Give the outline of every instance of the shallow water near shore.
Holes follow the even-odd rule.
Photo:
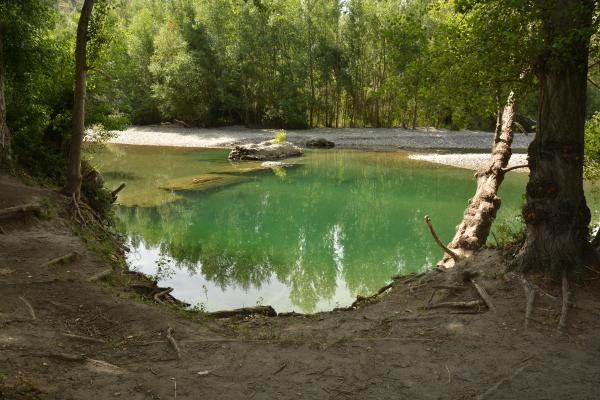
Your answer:
[[[127,235],[132,250],[128,257],[131,267],[158,277],[160,285],[174,287],[174,296],[209,311],[270,303],[277,311],[316,312],[349,305],[356,295],[369,295],[388,282],[392,275],[429,269],[441,256],[422,219],[429,213],[442,240],[449,241],[466,205],[475,190],[472,171],[409,160],[404,152],[365,152],[349,150],[310,151],[287,169],[259,169],[256,163],[231,163],[226,160],[227,151],[220,149],[197,149],[113,145],[94,155],[93,162],[105,176],[107,186],[113,187],[122,182],[128,183],[116,212],[121,228]],[[504,203],[494,227],[513,224],[519,212],[526,174],[507,175],[500,194]],[[225,176],[222,182],[203,187],[207,176]],[[178,186],[182,180],[195,183],[190,186]]]

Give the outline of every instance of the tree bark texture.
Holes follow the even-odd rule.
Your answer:
[[[5,89],[6,84],[5,81],[6,79],[4,49],[4,33],[2,27],[0,27],[0,169],[12,171],[14,166],[13,163],[12,144],[11,133],[7,123],[7,115]]]
[[[95,0],[85,0],[78,23],[75,54],[75,79],[74,102],[72,120],[72,129],[68,163],[67,182],[64,191],[65,194],[79,199],[82,181],[81,168],[82,145],[85,127],[85,108],[86,88],[87,72],[88,68],[87,63],[87,44],[89,39],[88,35],[89,25]]]
[[[523,217],[527,226],[527,239],[517,257],[517,266],[524,271],[537,270],[559,272],[572,270],[581,266],[587,241],[590,212],[587,206],[583,188],[583,161],[587,76],[588,50],[594,4],[594,0],[558,0],[543,4],[551,6],[544,10],[542,26],[546,53],[539,61],[537,68],[540,94],[537,133],[528,150],[530,175],[526,190],[526,203],[523,209]]]
[[[501,116],[498,120],[495,139],[490,160],[476,172],[477,188],[474,197],[470,199],[461,222],[457,227],[455,235],[452,241],[447,247],[455,253],[460,258],[468,257],[476,250],[485,244],[497,212],[501,205],[501,199],[496,195],[504,178],[505,171],[512,153],[511,146],[513,140],[514,104],[513,94],[511,91]],[[452,267],[455,263],[455,259],[446,253],[443,259],[437,264],[446,267]]]

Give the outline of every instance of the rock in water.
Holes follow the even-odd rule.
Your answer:
[[[265,161],[282,159],[301,156],[304,154],[302,149],[286,141],[279,143],[275,143],[272,141],[267,141],[257,144],[252,144],[237,146],[231,151],[228,158],[231,160],[252,160]]]
[[[335,143],[326,139],[322,138],[318,138],[320,139],[312,139],[307,141],[306,143],[306,147],[309,148],[333,148],[335,147]]]

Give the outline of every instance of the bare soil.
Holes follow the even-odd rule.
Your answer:
[[[72,222],[70,203],[53,191],[24,185],[12,178],[0,177],[0,207],[39,202],[44,210],[37,215],[21,215],[0,221],[0,324],[0,399],[9,399],[469,399],[597,399],[600,382],[600,274],[592,273],[575,285],[567,335],[559,336],[556,330],[561,307],[560,285],[543,277],[528,277],[545,291],[558,298],[538,296],[528,330],[524,329],[525,295],[520,278],[506,271],[506,251],[485,250],[451,270],[434,269],[426,274],[397,277],[391,288],[380,296],[360,301],[356,310],[289,316],[215,319],[199,313],[178,310],[174,306],[156,304],[151,295],[143,297],[139,288],[148,287],[148,279],[121,269],[123,254],[118,247]],[[426,305],[480,299],[471,282],[464,282],[468,270],[493,298],[496,313],[483,305],[473,308],[430,308]],[[50,266],[42,266],[49,260],[76,251],[77,259]],[[113,273],[95,282],[89,280],[111,267]],[[434,288],[441,285],[460,286],[456,289]]]

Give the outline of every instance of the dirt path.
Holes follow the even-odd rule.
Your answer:
[[[116,269],[104,282],[88,282],[107,268],[109,258],[119,262],[122,255],[109,249],[91,235],[77,236],[65,210],[69,207],[59,195],[46,190],[26,187],[14,180],[0,176],[0,207],[36,202],[42,204],[42,215],[24,215],[0,221],[4,234],[0,234],[0,399],[382,399],[597,399],[600,380],[600,308],[598,284],[576,288],[576,307],[571,314],[570,336],[560,339],[555,332],[561,302],[542,297],[537,301],[529,331],[523,329],[524,294],[519,280],[503,273],[503,260],[498,252],[487,250],[457,271],[433,271],[421,276],[411,275],[397,279],[389,292],[371,304],[364,304],[354,311],[341,311],[305,316],[217,320],[142,301],[132,288],[140,284],[139,277]],[[468,314],[442,308],[428,310],[423,307],[429,302],[478,300],[475,290],[459,278],[463,269],[485,273],[477,279],[493,296],[497,312],[486,311],[484,305]],[[75,261],[44,268],[43,262],[74,251],[79,254]],[[441,289],[431,298],[434,285],[464,285],[456,290]],[[170,326],[182,359],[166,336]],[[560,294],[548,281],[538,283],[554,294]]]

